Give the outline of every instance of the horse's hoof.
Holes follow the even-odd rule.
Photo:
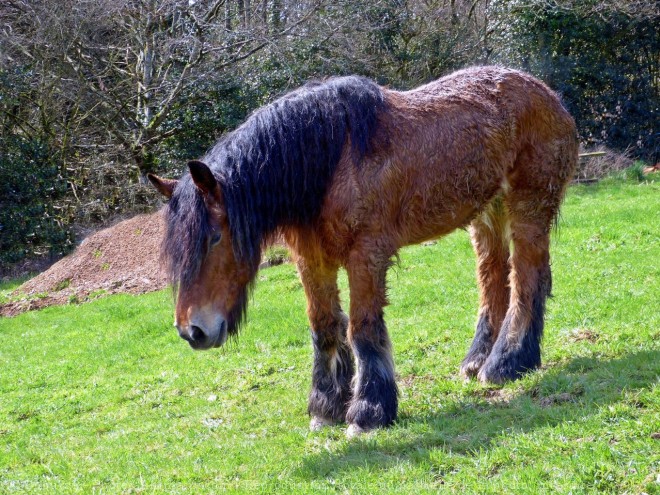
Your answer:
[[[484,385],[494,385],[499,386],[503,385],[507,381],[509,381],[509,379],[495,373],[489,373],[483,368],[477,373],[477,378],[480,383]]]
[[[480,369],[477,375],[477,379],[484,385],[491,385],[500,386],[509,381],[513,381],[520,377],[520,374],[518,373],[506,363],[498,362],[489,359]]]
[[[502,353],[497,353],[493,351],[480,370],[477,375],[478,380],[483,384],[490,385],[502,385],[506,382],[517,380],[527,373],[532,371],[540,366],[540,358],[534,354],[528,354],[518,351],[514,353],[509,352],[506,358],[502,357]]]
[[[463,362],[460,368],[460,374],[466,381],[477,376],[486,358],[482,359],[474,359],[467,362]]]
[[[310,431],[315,432],[320,430],[327,426],[332,426],[336,424],[334,420],[326,418],[319,417],[317,416],[313,416],[310,421]]]
[[[347,429],[346,434],[347,438],[353,438],[358,437],[364,435],[368,433],[373,430],[367,428],[363,428],[355,424],[350,424]]]

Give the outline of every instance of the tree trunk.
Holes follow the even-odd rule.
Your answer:
[[[272,0],[272,23],[274,31],[277,32],[281,30],[282,24],[282,0]]]
[[[227,31],[231,31],[232,27],[231,5],[231,4],[230,0],[226,0],[225,5],[225,27]]]
[[[154,154],[143,147],[139,145],[131,148],[131,154],[138,170],[138,177],[140,184],[148,184],[147,174],[152,173],[156,171],[156,160]]]

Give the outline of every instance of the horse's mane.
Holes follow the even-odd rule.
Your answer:
[[[380,87],[366,78],[351,76],[310,83],[254,112],[243,125],[220,140],[203,158],[220,184],[231,230],[234,253],[238,260],[249,262],[255,271],[260,261],[262,243],[280,226],[307,226],[318,217],[328,188],[345,144],[350,143],[353,161],[357,163],[371,151],[371,141],[378,127],[378,115],[384,110],[385,102]],[[167,209],[167,229],[163,249],[172,282],[186,285],[196,278],[205,253],[210,229],[207,210],[188,173],[179,183]]]

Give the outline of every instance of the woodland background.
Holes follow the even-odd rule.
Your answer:
[[[52,260],[69,251],[88,229],[137,212],[152,209],[159,199],[145,183],[146,172],[154,172],[174,178],[182,173],[186,160],[200,156],[223,133],[239,125],[251,111],[308,80],[332,75],[361,74],[398,89],[408,89],[469,65],[493,63],[521,68],[536,75],[558,91],[577,122],[584,148],[601,145],[652,164],[660,160],[660,8],[655,0],[380,0],[366,2],[329,0],[5,0],[0,3],[0,272],[28,259]]]

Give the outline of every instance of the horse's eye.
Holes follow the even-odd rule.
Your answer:
[[[222,236],[221,237],[221,233],[217,232],[215,233],[213,233],[210,239],[210,245],[213,246],[217,245],[220,241]]]

